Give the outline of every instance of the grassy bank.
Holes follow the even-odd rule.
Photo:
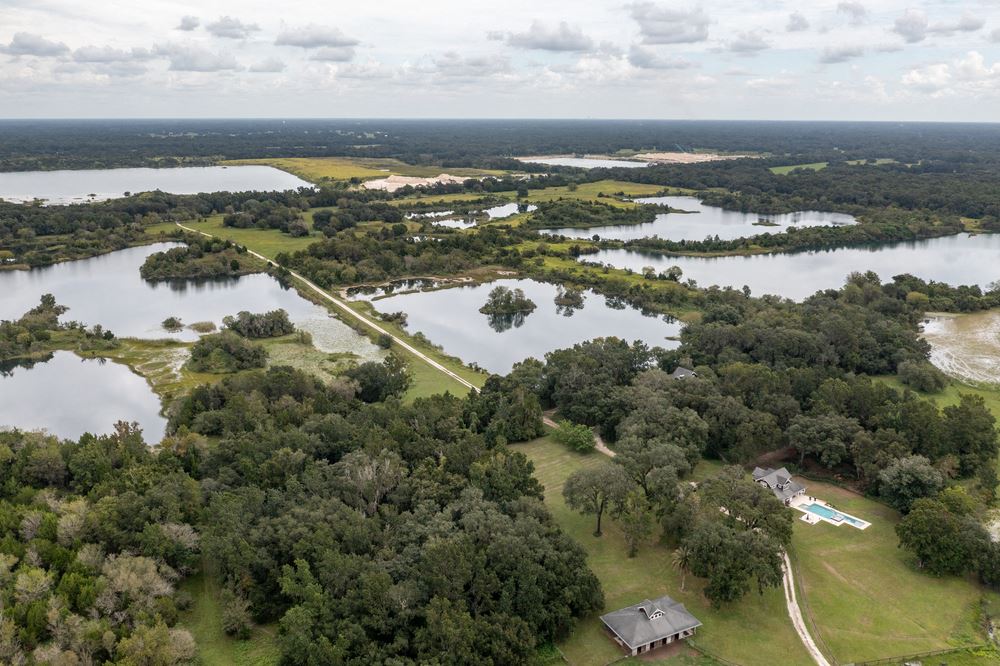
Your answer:
[[[623,536],[613,521],[606,521],[604,537],[593,537],[594,518],[583,516],[565,506],[562,496],[562,487],[567,477],[578,469],[614,463],[598,453],[583,455],[572,452],[545,437],[532,442],[515,446],[532,460],[536,468],[535,475],[545,487],[545,502],[558,524],[588,552],[588,564],[602,582],[606,599],[605,612],[661,595],[667,594],[680,601],[704,624],[696,636],[696,642],[719,657],[747,666],[782,664],[790,666],[812,664],[793,629],[785,608],[782,590],[772,589],[762,596],[754,594],[716,611],[702,595],[703,582],[689,575],[682,592],[680,576],[670,564],[671,549],[659,544],[645,545],[636,558],[628,558]],[[572,635],[558,645],[571,664],[583,666],[602,666],[622,657],[623,653],[602,629],[598,614],[582,619]],[[707,662],[678,657],[668,660],[670,664],[699,664]],[[711,467],[697,472],[703,476],[711,471]]]

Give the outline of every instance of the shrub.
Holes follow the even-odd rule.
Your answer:
[[[566,420],[561,420],[552,434],[552,438],[559,443],[564,445],[575,451],[583,453],[589,452],[594,450],[596,442],[593,431],[586,425],[572,423]]]

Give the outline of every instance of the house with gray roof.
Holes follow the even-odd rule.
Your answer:
[[[792,498],[805,492],[805,486],[793,480],[791,475],[786,468],[776,469],[755,467],[752,473],[754,481],[771,490],[777,498],[787,505],[791,503]]]
[[[702,623],[685,609],[684,605],[667,596],[652,600],[645,600],[638,604],[603,615],[601,619],[613,638],[633,656],[692,636]]]
[[[674,379],[685,379],[689,377],[698,377],[697,373],[693,370],[679,366],[669,375]]]

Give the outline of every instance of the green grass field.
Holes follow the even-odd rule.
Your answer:
[[[197,642],[199,663],[203,666],[276,666],[280,660],[280,653],[275,639],[276,626],[256,626],[249,640],[238,640],[225,634],[222,627],[221,608],[218,601],[220,588],[214,577],[202,572],[185,580],[181,588],[191,594],[193,601],[192,607],[182,614],[180,624],[191,632]]]
[[[222,214],[207,217],[204,221],[184,221],[186,227],[243,245],[271,259],[281,252],[294,252],[305,248],[323,238],[322,234],[313,232],[310,236],[294,237],[274,229],[245,229],[224,226],[222,222]],[[145,228],[149,235],[167,234],[179,228],[174,223],[163,223]]]
[[[899,548],[894,528],[899,519],[899,514],[889,507],[832,485],[808,480],[808,493],[825,500],[839,509],[873,523],[868,529],[858,530],[846,525],[836,526],[825,523],[810,525],[796,519],[791,552],[804,603],[803,610],[814,619],[820,639],[839,662],[864,661],[984,643],[978,621],[980,601],[986,593],[977,583],[957,577],[935,577],[918,571],[907,553]]]
[[[431,177],[446,173],[457,176],[466,176],[503,175],[505,171],[467,168],[448,168],[432,165],[411,165],[395,159],[387,158],[318,157],[314,158],[268,158],[224,161],[220,164],[233,165],[258,165],[271,166],[285,171],[311,182],[317,183],[326,180],[374,179],[394,175],[425,177]]]
[[[786,175],[796,169],[805,169],[817,171],[824,169],[830,164],[827,162],[811,163],[771,167],[770,171],[775,174],[782,175]],[[896,160],[889,158],[876,158],[873,165],[880,165],[896,163]],[[856,165],[863,165],[867,164],[867,160],[861,159],[849,160],[845,164]]]
[[[775,174],[782,175],[786,175],[797,169],[804,169],[818,171],[824,169],[828,166],[828,162],[818,162],[814,163],[791,165],[771,167],[770,171]]]
[[[551,187],[540,190],[531,190],[526,200],[532,203],[553,201],[559,199],[576,199],[601,202],[621,207],[631,207],[636,204],[619,200],[613,196],[620,193],[630,197],[655,195],[663,190],[662,186],[607,180],[579,184],[574,190],[567,187]],[[600,198],[598,194],[608,195]],[[673,191],[678,188],[669,188]]]
[[[591,516],[582,516],[567,507],[562,498],[562,485],[569,475],[581,468],[614,463],[598,453],[583,455],[572,452],[546,438],[512,447],[526,454],[536,466],[535,475],[545,487],[546,504],[560,526],[587,550],[589,565],[602,582],[606,598],[606,610],[613,610],[645,599],[667,594],[684,603],[689,610],[705,624],[696,635],[697,643],[717,656],[746,666],[807,665],[812,663],[795,634],[787,614],[782,590],[772,589],[762,596],[753,593],[740,601],[717,610],[713,609],[701,593],[702,582],[688,575],[685,592],[680,590],[680,577],[670,564],[670,550],[662,545],[645,545],[636,558],[629,559],[621,531],[609,520],[605,521],[605,535],[600,538],[593,537],[594,521]],[[601,666],[622,657],[624,653],[605,634],[597,614],[582,620],[570,637],[558,645],[571,664],[582,666]],[[670,664],[699,664],[707,661],[693,661],[686,657],[667,660]],[[711,473],[709,468],[696,470],[696,476]]]

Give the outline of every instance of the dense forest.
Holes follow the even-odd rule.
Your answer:
[[[434,163],[444,166],[488,166],[550,172],[551,167],[518,163],[508,156],[577,153],[614,153],[623,148],[656,150],[699,149],[803,156],[802,162],[882,157],[908,164],[917,163],[931,155],[953,155],[969,162],[1000,153],[1000,130],[993,124],[838,122],[511,120],[103,120],[79,121],[13,120],[0,122],[0,158],[9,170],[208,164],[217,159],[234,158],[345,155],[365,157],[393,157],[415,164]]]

